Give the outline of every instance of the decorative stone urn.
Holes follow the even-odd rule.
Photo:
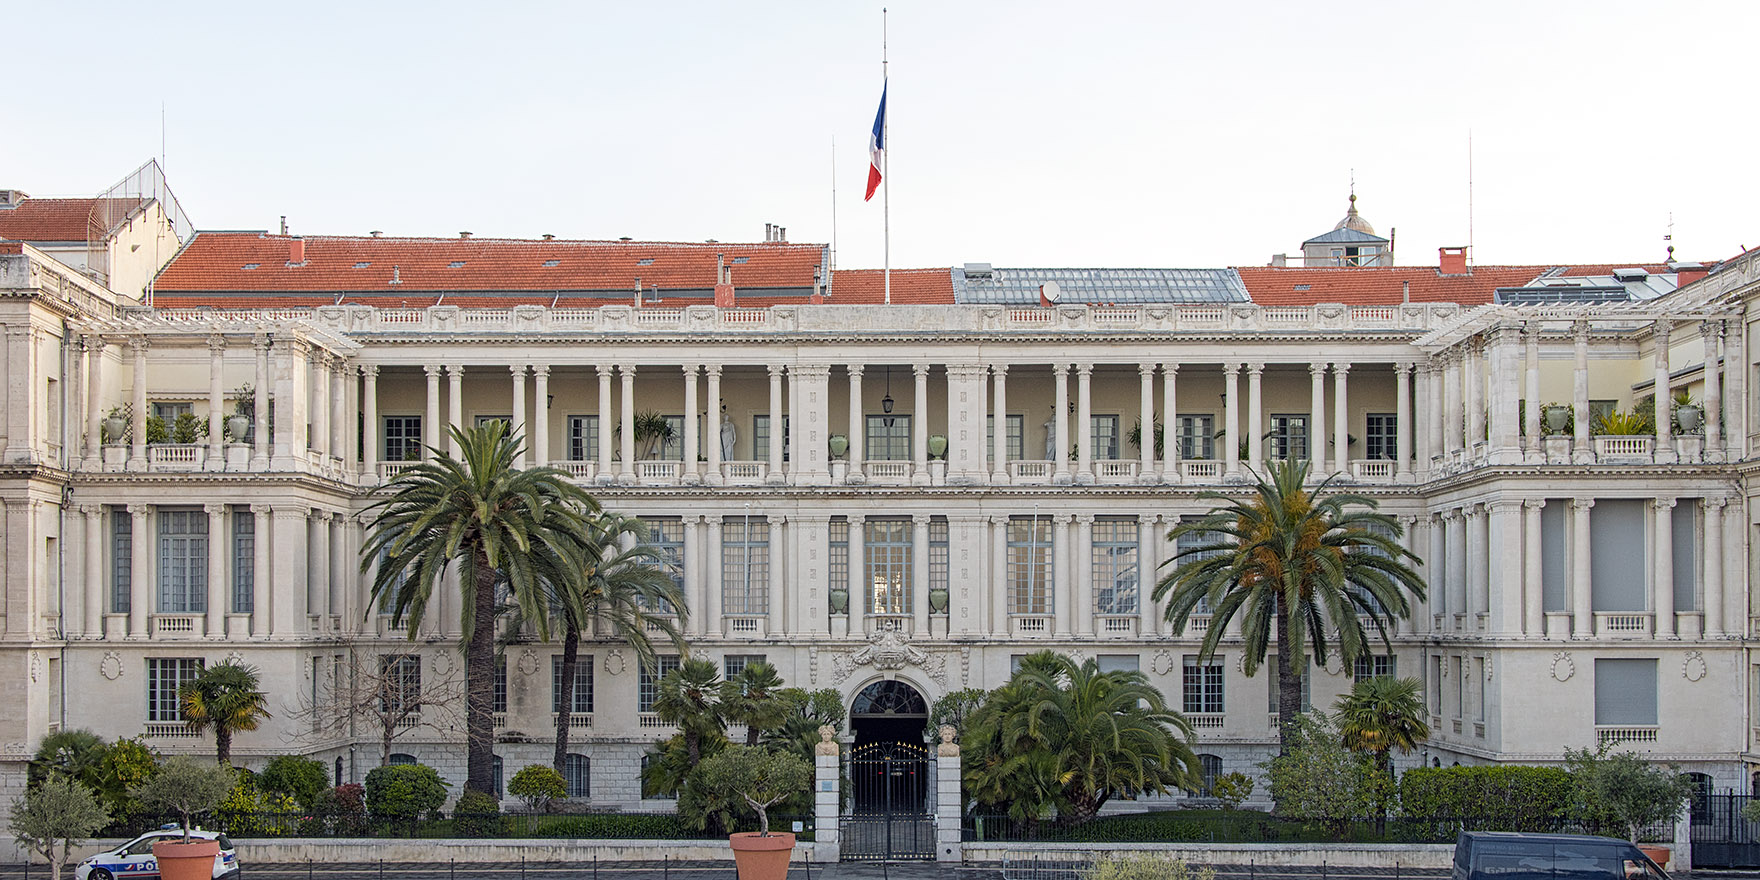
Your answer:
[[[1682,433],[1696,433],[1703,423],[1704,412],[1700,406],[1693,404],[1684,404],[1675,409],[1675,419]]]
[[[1570,421],[1572,411],[1570,407],[1555,405],[1545,407],[1543,414],[1543,426],[1546,433],[1554,434],[1561,433],[1565,430]]]
[[[847,452],[849,444],[847,435],[841,434],[833,434],[829,436],[828,446],[830,453],[833,458],[840,458]]]

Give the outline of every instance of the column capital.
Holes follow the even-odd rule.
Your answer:
[[[1343,379],[1351,369],[1352,364],[1348,362],[1333,362],[1331,365],[1335,378]]]
[[[860,526],[865,522],[866,515],[856,514],[846,516],[847,524],[853,528]]]
[[[252,514],[258,516],[271,515],[273,512],[274,505],[265,503],[253,503],[248,506]]]
[[[543,379],[548,379],[551,372],[551,366],[548,364],[536,364],[531,367],[534,378]]]
[[[1518,499],[1499,499],[1483,505],[1493,514],[1507,514],[1519,510],[1525,506],[1527,501]]]
[[[1066,526],[1070,524],[1074,521],[1074,515],[1070,513],[1054,513],[1049,517],[1055,525]]]
[[[1261,362],[1252,362],[1245,365],[1250,376],[1257,377],[1261,375],[1266,365]]]
[[[1585,344],[1590,332],[1590,322],[1586,319],[1578,319],[1572,322],[1572,333],[1574,341]]]
[[[1731,499],[1724,496],[1708,496],[1703,499],[1703,506],[1708,510],[1715,510],[1723,508],[1730,503]]]
[[[1416,367],[1415,363],[1408,361],[1395,362],[1394,369],[1397,374],[1411,375],[1414,371]]]
[[[372,379],[378,376],[380,369],[379,365],[371,364],[361,364],[357,369],[362,377]]]
[[[99,504],[81,504],[76,506],[78,511],[88,517],[101,516],[105,509],[103,505]]]
[[[1223,365],[1223,371],[1225,376],[1231,378],[1238,376],[1242,365],[1238,363],[1227,363]]]
[[[129,345],[132,352],[137,356],[143,355],[149,349],[149,343],[147,339],[144,335],[134,335],[129,338]]]
[[[510,374],[517,379],[524,379],[528,368],[526,364],[511,364],[509,367]]]
[[[912,365],[913,375],[918,378],[925,378],[930,371],[931,365],[927,363],[916,363]]]
[[[610,364],[602,364],[595,365],[597,377],[601,379],[607,379],[613,376],[614,370],[614,366]]]
[[[461,378],[464,372],[464,366],[461,364],[450,364],[445,366],[446,371],[449,378]]]
[[[1317,379],[1323,378],[1328,368],[1328,364],[1324,361],[1319,361],[1309,363],[1309,371],[1312,378]]]
[[[1090,513],[1079,513],[1073,515],[1076,523],[1084,527],[1091,526],[1095,520],[1095,515]]]
[[[1651,504],[1657,511],[1672,510],[1678,503],[1678,498],[1656,498],[1651,500]]]
[[[252,346],[260,353],[265,353],[271,348],[272,342],[272,337],[268,334],[257,334],[252,337]]]
[[[1156,364],[1152,362],[1139,362],[1138,367],[1139,373],[1142,378],[1147,379],[1153,378],[1157,368]]]
[[[913,514],[911,518],[913,525],[920,526],[927,526],[930,522],[932,517],[928,514]]]
[[[1546,507],[1546,499],[1542,498],[1531,498],[1525,499],[1522,503],[1528,509],[1537,511],[1542,510]]]
[[[791,372],[796,378],[814,380],[829,377],[831,367],[827,364],[798,364],[792,367]]]
[[[858,380],[863,376],[864,370],[864,365],[860,364],[847,364],[846,368],[849,378]],[[719,372],[719,367],[714,367],[717,373]]]
[[[1409,533],[1418,523],[1419,517],[1412,514],[1399,514],[1395,518],[1403,530]]]
[[[1592,508],[1595,504],[1596,499],[1592,498],[1573,498],[1571,502],[1573,509],[1580,511],[1586,511]]]
[[[995,379],[1000,380],[1005,379],[1008,369],[1008,364],[991,364],[989,368],[990,372]]]
[[[1700,322],[1699,329],[1702,338],[1708,340],[1722,337],[1725,332],[1725,322],[1721,319],[1707,319]]]
[[[226,505],[218,503],[207,503],[203,505],[203,510],[209,517],[213,517],[223,515],[226,511]]]
[[[1056,378],[1067,378],[1070,371],[1070,365],[1061,363],[1051,365]]]
[[[208,348],[212,354],[219,354],[224,352],[228,346],[225,337],[219,334],[212,334],[207,337],[206,342]]]
[[[126,505],[127,512],[133,517],[140,517],[151,513],[154,505],[139,503],[130,503]]]
[[[1180,365],[1176,362],[1165,362],[1161,364],[1161,369],[1165,377],[1170,379],[1176,377]]]
[[[424,372],[430,380],[437,379],[441,376],[442,368],[438,365],[430,364],[423,367]]]
[[[320,508],[309,508],[309,518],[314,520],[321,524],[326,523],[333,518],[334,514],[328,510]]]
[[[1091,376],[1095,365],[1091,363],[1079,363],[1074,366],[1078,376],[1082,377]]]
[[[982,518],[991,525],[1004,525],[1009,522],[1010,517],[1002,515],[991,515]]]
[[[1659,341],[1666,342],[1669,338],[1672,328],[1673,320],[1666,317],[1657,319],[1654,325],[1653,334]]]
[[[785,365],[779,363],[767,364],[767,370],[768,376],[772,379],[777,379],[782,377],[786,370]]]
[[[786,524],[788,520],[785,515],[777,514],[770,514],[766,516],[767,524],[773,527],[778,527]]]
[[[283,503],[271,503],[270,507],[272,516],[277,519],[306,519],[309,515],[310,508],[304,505]]]

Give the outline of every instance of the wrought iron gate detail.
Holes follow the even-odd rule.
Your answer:
[[[1693,798],[1690,826],[1694,867],[1714,867],[1723,868],[1760,867],[1760,823],[1750,822],[1743,815],[1744,808],[1756,799],[1750,796],[1730,794],[1711,794]]]
[[[840,839],[842,858],[849,861],[929,860],[935,856],[935,827],[929,799],[934,795],[928,779],[928,750],[924,745],[900,742],[879,742],[862,744],[852,750],[846,769],[852,792],[849,811],[840,818]]]

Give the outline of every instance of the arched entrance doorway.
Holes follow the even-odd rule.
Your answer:
[[[926,859],[934,856],[930,799],[933,795],[927,749],[924,742],[929,706],[921,693],[907,682],[881,679],[864,687],[851,702],[850,719],[854,740],[846,770],[852,788],[847,813],[841,821],[844,860]]]

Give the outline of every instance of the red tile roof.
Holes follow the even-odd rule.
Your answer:
[[[1293,306],[1332,303],[1355,305],[1390,305],[1405,302],[1408,282],[1410,302],[1451,302],[1467,305],[1491,303],[1496,288],[1522,286],[1546,271],[1550,267],[1523,266],[1473,266],[1469,275],[1443,276],[1434,267],[1352,268],[1306,268],[1236,267],[1254,302],[1270,306]]]
[[[718,255],[725,256],[736,290],[799,290],[804,300],[824,253],[823,245],[776,243],[732,244],[554,240],[442,239],[304,236],[304,261],[290,265],[292,238],[255,232],[206,232],[197,234],[155,280],[156,301],[209,302],[201,293],[254,292],[286,295],[289,302],[299,294],[329,294],[325,302],[333,302],[336,294],[368,294],[361,301],[418,300],[449,291],[578,291],[620,298],[640,280],[645,289],[711,291]]]
[[[52,198],[28,198],[16,207],[8,209],[0,209],[0,238],[35,242],[86,241],[88,236],[88,223],[93,207],[100,201],[95,198],[56,199]]]
[[[955,304],[950,267],[935,269],[904,269],[891,271],[891,301],[895,304]],[[835,304],[881,304],[886,299],[883,270],[869,269],[836,270],[833,278],[832,295],[828,302]]]

